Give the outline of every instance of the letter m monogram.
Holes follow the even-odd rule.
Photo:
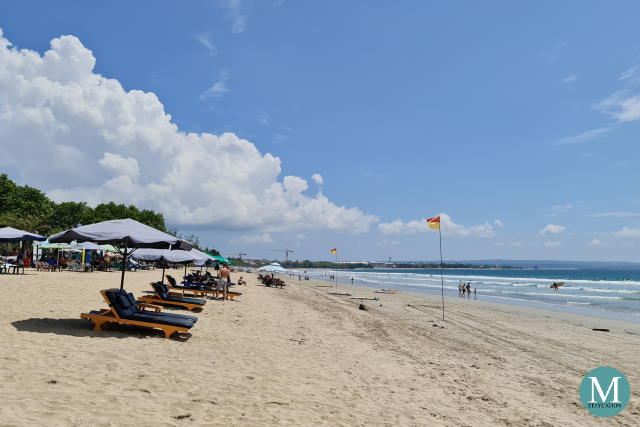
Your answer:
[[[600,384],[597,377],[589,377],[591,381],[591,387],[592,397],[589,403],[596,403],[595,396],[596,390],[600,398],[602,403],[606,402],[606,401],[613,387],[613,399],[611,403],[621,403],[618,399],[618,382],[621,377],[613,377],[607,389],[606,393],[604,393]]]

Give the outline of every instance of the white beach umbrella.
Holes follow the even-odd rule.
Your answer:
[[[164,283],[165,263],[182,263],[186,264],[194,261],[196,257],[192,254],[193,248],[191,251],[145,248],[136,250],[132,255],[132,258],[147,261],[162,261],[162,283]]]
[[[57,234],[48,238],[51,243],[91,242],[102,244],[111,244],[123,255],[122,266],[121,284],[120,288],[123,289],[126,266],[128,256],[139,248],[148,248],[186,250],[192,249],[192,245],[176,237],[158,230],[134,220],[128,218],[116,220],[105,221],[93,224],[80,226]]]

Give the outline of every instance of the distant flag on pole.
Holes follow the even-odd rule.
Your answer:
[[[330,253],[333,254],[337,254],[337,248],[334,248],[330,250]]]
[[[426,221],[430,229],[440,229],[440,216],[435,216],[437,217],[428,218]]]
[[[440,216],[435,216],[437,217],[427,218],[426,222],[430,229],[438,230],[439,234],[440,263],[441,288],[442,306],[442,320],[445,320],[444,295],[444,282],[442,269],[443,265],[442,246],[442,236],[441,231]]]

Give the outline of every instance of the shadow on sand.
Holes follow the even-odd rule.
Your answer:
[[[164,333],[159,330],[112,323],[103,325],[102,331],[97,331],[93,330],[93,326],[88,320],[78,319],[31,318],[17,321],[11,323],[17,330],[23,332],[50,333],[78,337],[107,338],[140,338],[157,337],[164,338]],[[171,338],[172,340],[185,341],[191,337],[191,333],[176,333]]]

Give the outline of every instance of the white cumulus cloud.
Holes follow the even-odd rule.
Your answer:
[[[558,241],[545,241],[544,244],[545,247],[557,247],[562,245],[562,243]]]
[[[139,166],[137,160],[134,158],[129,157],[125,158],[118,154],[106,152],[98,162],[104,169],[112,173],[116,176],[124,175],[135,179],[139,174]]]
[[[589,243],[588,246],[593,247],[598,247],[603,245],[603,243],[601,240],[593,238]]]
[[[488,238],[496,236],[492,226],[488,223],[481,224],[473,226],[466,226],[454,223],[448,214],[442,212],[440,215],[442,233],[451,236],[464,236]],[[413,234],[430,231],[425,219],[405,222],[398,220],[388,223],[382,223],[378,224],[378,228],[381,233],[389,235],[396,234]]]
[[[546,235],[550,234],[554,235],[562,232],[567,229],[566,228],[565,226],[548,223],[539,233],[542,235]]]
[[[181,225],[198,225],[219,228],[253,230],[260,233],[304,228],[332,229],[365,232],[379,220],[356,208],[336,205],[323,195],[309,196],[305,194],[308,184],[303,178],[290,176],[281,178],[281,160],[268,153],[264,154],[252,143],[233,134],[184,133],[174,124],[156,95],[138,90],[126,91],[117,80],[94,73],[95,57],[75,36],[62,36],[51,41],[51,48],[42,55],[35,51],[15,49],[0,31],[0,147],[4,148],[0,161],[0,170],[20,165],[15,178],[44,190],[56,201],[84,200],[92,204],[109,201],[121,202],[162,211],[170,223]]]
[[[612,236],[617,237],[640,237],[640,229],[634,228],[625,227],[620,230],[616,231],[612,233]]]
[[[324,181],[322,175],[317,173],[314,173],[311,177],[311,178],[316,184],[321,185],[322,185]]]

